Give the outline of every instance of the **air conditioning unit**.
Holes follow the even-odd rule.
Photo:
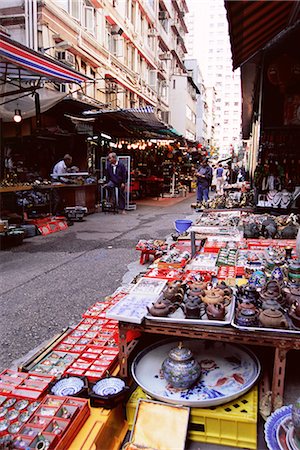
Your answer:
[[[56,51],[55,54],[56,59],[70,66],[75,67],[75,55],[70,52],[66,50],[62,51]]]
[[[160,60],[170,60],[172,59],[172,55],[171,52],[167,52],[160,54],[159,57]]]
[[[166,11],[159,11],[158,16],[159,20],[163,20],[168,19],[168,12]]]

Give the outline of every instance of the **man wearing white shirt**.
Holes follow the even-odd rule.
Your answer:
[[[64,160],[59,161],[54,167],[52,173],[52,178],[54,181],[58,181],[69,182],[68,178],[66,178],[59,175],[65,174],[68,170],[69,166],[70,168],[72,164],[72,157],[68,154],[66,154],[63,159]]]
[[[65,154],[64,158],[54,165],[52,172],[52,181],[55,183],[62,182],[67,183],[71,181],[66,177],[60,175],[67,173],[69,168],[72,164],[72,158],[69,154]],[[59,193],[59,189],[52,189],[52,206],[53,204],[52,210],[54,214],[61,213],[63,208],[61,197]]]

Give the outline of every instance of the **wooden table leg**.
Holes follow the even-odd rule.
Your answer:
[[[285,372],[286,362],[287,349],[276,348],[275,350],[274,365],[273,369],[272,390],[272,396],[271,400],[272,410],[273,411],[283,405],[284,389]]]
[[[128,328],[124,327],[119,323],[119,360],[120,376],[125,379],[129,376],[128,363],[129,356],[132,351],[138,343],[140,341],[137,339],[133,339],[129,341],[131,342],[127,342],[127,334]]]
[[[127,363],[128,353],[126,337],[126,329],[119,324],[119,360],[120,374],[122,378],[127,378],[128,374],[128,367]]]

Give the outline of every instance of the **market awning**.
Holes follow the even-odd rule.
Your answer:
[[[225,0],[225,4],[228,19],[234,69],[242,65],[284,31],[286,31],[300,23],[300,1],[288,1],[284,0],[272,1],[267,0],[253,1],[237,1]]]
[[[145,106],[147,107],[115,110],[84,111],[81,117],[91,117],[95,118],[95,128],[117,138],[133,138],[138,137],[142,138],[165,139],[179,139],[184,138],[176,130],[170,127],[158,119],[152,106]]]
[[[0,34],[0,77],[1,81],[8,82],[15,80],[39,80],[37,79],[49,80],[62,83],[82,83],[88,81],[90,78],[79,72],[39,52],[33,50],[13,40],[2,34]]]

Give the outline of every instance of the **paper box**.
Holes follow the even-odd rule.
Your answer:
[[[130,442],[135,445],[142,447],[146,447],[155,450],[184,450],[187,432],[190,409],[187,407],[171,405],[152,400],[140,399],[137,406],[135,416],[134,423],[130,438]]]

